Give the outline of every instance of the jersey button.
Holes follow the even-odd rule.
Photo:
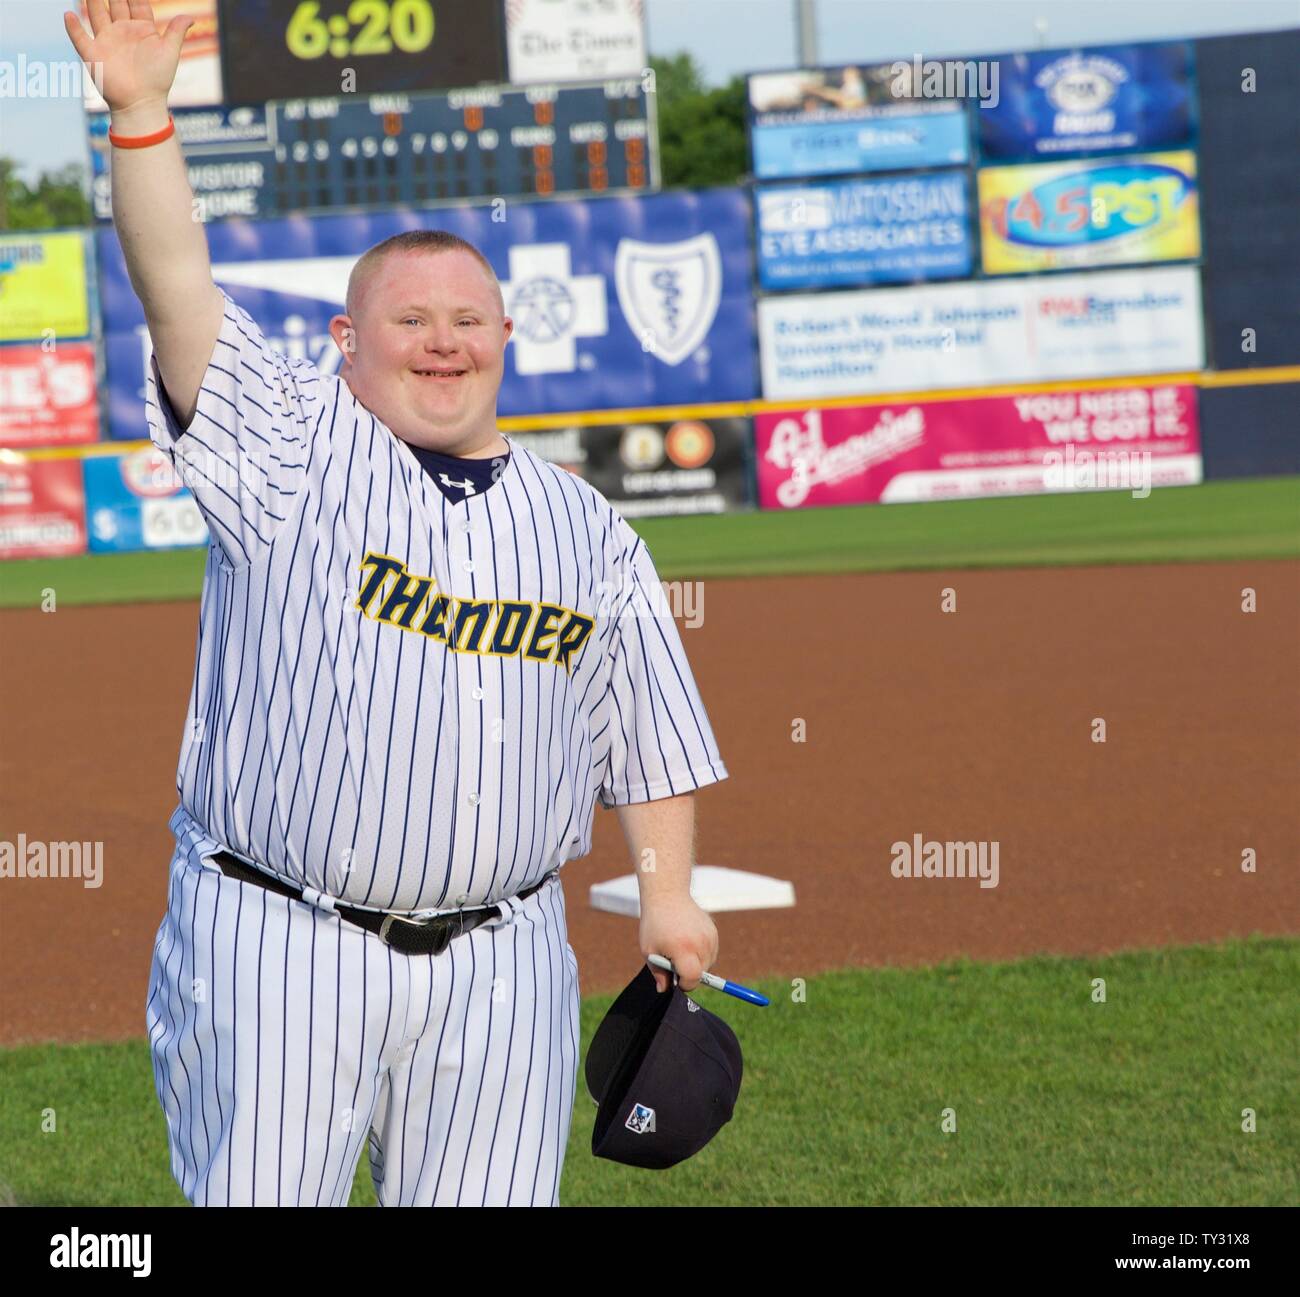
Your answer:
[[[481,700],[483,697],[483,690],[477,686],[472,689],[472,698],[475,700]]]
[[[461,525],[462,531],[469,533],[472,529],[472,522],[467,518],[462,521]]]
[[[473,562],[466,560],[463,565],[463,568],[466,573],[473,573]]]
[[[479,805],[480,798],[477,793],[470,793],[467,799],[470,805],[475,806]]]

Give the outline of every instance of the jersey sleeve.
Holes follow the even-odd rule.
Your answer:
[[[268,545],[277,527],[284,521],[305,478],[311,428],[316,420],[320,373],[306,361],[290,361],[273,350],[256,322],[223,291],[226,312],[198,397],[196,413],[187,430],[180,425],[161,378],[155,353],[151,353],[146,388],[146,415],[151,441],[172,463],[180,478],[193,493],[212,538],[232,567],[246,566]]]
[[[629,525],[617,515],[612,535],[621,552],[616,563],[610,613],[615,623],[608,650],[610,658],[607,697],[611,743],[599,794],[600,804],[609,807],[657,800],[686,793],[728,777],[669,606],[649,551]]]

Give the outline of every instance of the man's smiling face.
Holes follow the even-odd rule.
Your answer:
[[[465,455],[499,447],[495,404],[503,374],[504,351],[514,324],[505,317],[498,286],[472,254],[456,249],[444,251],[401,251],[388,254],[358,291],[352,315],[335,316],[330,331],[346,356],[341,374],[360,403],[405,442],[450,454]]]

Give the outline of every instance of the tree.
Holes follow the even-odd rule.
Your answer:
[[[36,230],[86,226],[91,224],[91,210],[84,188],[84,168],[76,163],[69,163],[58,171],[41,173],[35,185],[29,185],[16,174],[17,167],[13,159],[0,156],[0,230]]]
[[[655,89],[661,100],[676,101],[688,96],[704,94],[706,90],[701,70],[692,55],[685,50],[667,58],[651,56],[650,63],[655,75]]]
[[[661,176],[663,187],[686,186],[734,185],[748,172],[749,164],[746,130],[746,86],[744,77],[736,76],[723,87],[705,88],[700,70],[689,53],[683,52],[669,58],[650,58],[655,73]]]

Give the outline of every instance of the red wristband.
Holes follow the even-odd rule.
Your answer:
[[[169,112],[169,121],[167,126],[154,133],[145,136],[129,137],[116,134],[110,127],[107,137],[114,146],[122,148],[141,148],[148,147],[161,142],[170,137],[175,132],[174,119]]]

